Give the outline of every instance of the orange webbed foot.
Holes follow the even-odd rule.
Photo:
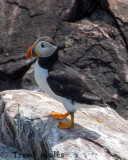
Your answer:
[[[66,123],[60,122],[58,126],[58,128],[62,129],[66,129],[70,128],[74,126],[74,114],[71,115],[71,119],[70,123]],[[51,112],[51,116],[56,119],[61,120],[65,119],[68,115],[69,117],[69,113],[68,112],[65,114],[60,113],[56,112]]]
[[[58,126],[58,128],[62,129],[66,129],[70,128],[74,126],[74,114],[71,115],[71,119],[70,123],[66,123],[60,122]]]
[[[58,128],[63,129],[67,129],[72,127],[74,125],[69,124],[71,123],[66,123],[60,122],[58,126]]]
[[[60,113],[56,112],[51,112],[51,117],[56,118],[54,119],[62,120],[66,118],[68,115],[69,117],[69,113],[68,112],[65,114]]]

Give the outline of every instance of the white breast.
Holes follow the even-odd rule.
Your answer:
[[[63,103],[63,100],[66,99],[60,96],[58,96],[52,91],[47,82],[48,72],[48,70],[43,68],[39,66],[38,61],[37,59],[35,66],[35,79],[40,88],[46,93],[50,96],[59,101]]]

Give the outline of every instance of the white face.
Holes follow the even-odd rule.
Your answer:
[[[48,42],[42,41],[41,41],[34,46],[35,53],[39,55],[41,57],[48,57],[52,55],[55,51],[57,48],[57,46],[55,46]]]

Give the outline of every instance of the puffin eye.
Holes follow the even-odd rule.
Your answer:
[[[43,42],[41,45],[42,48],[44,48]]]

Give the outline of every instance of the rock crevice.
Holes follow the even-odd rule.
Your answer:
[[[30,18],[31,18],[43,15],[43,13],[31,14],[30,11],[31,12],[29,8],[26,7],[21,5],[17,2],[13,2],[6,0],[6,2],[12,5],[16,5],[17,6],[21,9],[23,9],[27,11],[28,11],[28,14]]]

